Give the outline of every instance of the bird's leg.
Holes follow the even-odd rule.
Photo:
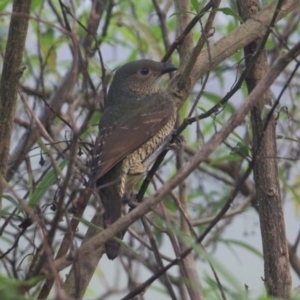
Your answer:
[[[167,149],[177,151],[181,150],[184,146],[186,142],[184,136],[182,135],[180,135],[175,138],[175,139],[176,140],[171,143],[170,141],[168,144]]]
[[[124,205],[127,204],[130,209],[129,212],[139,204],[136,199],[136,195],[138,195],[134,192],[132,192],[130,196],[126,196],[124,195],[122,199],[122,201]]]
[[[123,204],[127,204],[130,206],[135,206],[134,202],[136,201],[136,196],[135,189],[138,183],[146,169],[141,162],[140,164],[136,164],[136,168],[129,170],[126,180],[126,184],[125,185],[126,187],[122,199]]]

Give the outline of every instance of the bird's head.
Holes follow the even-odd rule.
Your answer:
[[[108,96],[108,100],[107,105],[119,104],[114,102],[123,99],[129,98],[137,100],[147,95],[155,92],[159,89],[158,82],[159,78],[164,74],[172,72],[178,69],[173,64],[166,62],[166,63],[143,59],[125,64],[117,70],[115,74],[109,90]]]

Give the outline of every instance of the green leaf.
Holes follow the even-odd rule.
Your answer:
[[[0,214],[4,215],[5,214],[6,216],[6,212],[11,210],[9,209],[13,207],[18,208],[18,210],[15,215],[17,215],[21,212],[23,212],[23,208],[22,207],[17,200],[15,200],[12,196],[8,195],[3,195],[2,197],[7,200],[11,203],[12,203],[12,207],[8,208],[6,208],[0,211]],[[24,215],[25,217],[25,212]],[[11,215],[11,212],[10,213]]]
[[[21,207],[18,202],[19,201],[17,201],[12,197],[9,195],[5,195],[5,193],[2,197],[4,198],[10,202],[16,207],[21,208]]]
[[[213,165],[212,166],[222,162],[234,161],[242,159],[241,158],[241,156],[237,154],[233,153],[230,153],[232,154],[222,156],[215,159],[210,162],[209,165]]]
[[[279,139],[287,140],[299,143],[299,140],[284,136],[280,135],[277,135],[276,138]]]
[[[6,7],[8,4],[9,2],[10,4],[11,0],[3,0],[1,1],[0,2],[0,11],[3,11]]]
[[[34,281],[32,279],[31,282],[27,281],[16,280],[5,276],[0,276],[0,299],[11,300],[24,300],[29,299],[18,292],[18,288],[25,285],[30,283]],[[35,279],[36,282],[41,279]]]
[[[102,227],[98,226],[91,222],[86,220],[86,219],[83,218],[79,218],[74,216],[73,218],[78,221],[82,223],[87,226],[92,228],[99,232],[102,232],[104,229]]]
[[[46,61],[47,65],[50,69],[51,71],[56,72],[56,60],[57,56],[56,51],[56,45],[57,41],[55,39],[54,31],[53,29],[49,29],[41,35],[40,40],[41,49],[43,56]]]
[[[47,64],[51,71],[56,72],[56,59],[57,57],[56,50],[55,48],[51,48],[48,53],[47,60]]]
[[[228,244],[234,244],[243,248],[244,248],[260,258],[263,259],[263,255],[260,251],[249,244],[241,241],[240,240],[230,239],[219,239],[217,240],[225,243]]]
[[[188,14],[197,15],[195,13],[187,11],[183,11],[179,12],[176,12],[170,15],[169,18],[176,15],[184,14]]]
[[[233,149],[232,153],[238,154],[240,156],[245,157],[249,157],[250,155],[250,150],[246,144],[242,142],[238,142],[236,146]]]
[[[300,201],[299,192],[300,174],[295,174],[294,177],[292,185],[291,185],[284,181],[286,180],[284,179],[281,180],[285,183],[286,188],[291,192],[294,205],[295,205],[295,212],[296,210],[299,214],[299,207]]]
[[[99,232],[102,232],[104,229],[101,227],[96,225],[91,222],[86,220],[87,219],[79,218],[74,216],[73,218],[79,221],[87,226],[92,228]],[[122,239],[115,237],[112,239],[128,249],[134,253],[135,253],[127,244],[127,243],[122,240]]]
[[[224,7],[226,8],[219,8],[212,10],[214,11],[218,11],[222,12],[226,15],[228,15],[232,16],[236,19],[242,23],[244,22],[243,20],[235,11],[228,7]]]
[[[203,96],[210,100],[213,104],[217,104],[220,100],[221,99],[220,95],[210,92],[207,92],[207,91],[203,93]]]
[[[130,54],[126,61],[133,61],[138,59],[139,51],[139,50],[140,49],[136,48],[132,50]]]
[[[29,201],[29,205],[31,208],[35,208],[40,202],[43,197],[48,190],[54,183],[57,179],[57,174],[52,168],[44,177],[39,184],[38,184]],[[65,159],[58,165],[61,171],[62,171],[69,161]]]
[[[6,207],[5,208],[0,210],[0,217],[5,216],[9,216],[13,213],[10,212],[14,209],[14,206],[10,205]]]
[[[198,14],[200,10],[198,1],[196,0],[191,0],[191,4],[194,10],[195,10]]]

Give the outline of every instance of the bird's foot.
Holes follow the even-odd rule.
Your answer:
[[[136,195],[138,194],[134,193],[130,193],[132,194],[129,196],[123,196],[122,201],[122,202],[125,206],[126,203],[131,209],[137,206]]]
[[[175,139],[176,140],[171,143],[170,141],[167,147],[170,150],[178,151],[182,149],[183,149],[183,148],[186,143],[185,139],[183,135],[180,135],[175,138]]]

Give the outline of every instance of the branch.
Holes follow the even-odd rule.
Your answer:
[[[0,177],[5,177],[7,166],[13,123],[16,105],[19,80],[24,70],[22,67],[22,59],[25,45],[31,2],[30,0],[19,1],[15,0],[13,4],[13,11],[10,23],[5,55],[4,57],[2,75],[0,83],[0,164]],[[4,187],[0,182],[0,209],[1,207],[1,198],[4,188]]]
[[[181,107],[192,90],[197,81],[202,77],[210,70],[220,64],[222,61],[231,56],[236,52],[255,40],[264,36],[266,32],[274,14],[277,2],[276,0],[274,2],[262,10],[252,18],[246,21],[246,22],[211,46],[210,44],[209,54],[207,49],[201,52],[190,74],[183,76],[180,71],[173,78],[168,87],[168,91],[172,96],[179,109]],[[276,21],[277,22],[284,17],[290,12],[300,6],[299,0],[286,0],[278,14]],[[212,61],[210,59],[211,55]]]
[[[260,95],[259,99],[255,107],[251,111],[251,123],[253,135],[253,155],[256,154],[257,158],[257,162],[254,166],[254,176],[256,188],[256,196],[258,203],[258,207],[263,248],[264,262],[264,278],[268,294],[272,296],[284,299],[288,299],[290,294],[291,282],[291,278],[285,228],[285,224],[280,189],[278,167],[277,162],[276,125],[277,121],[274,117],[274,111],[280,100],[273,103],[270,91],[269,89]],[[266,35],[261,40],[257,40],[248,45],[244,48],[246,68],[250,68],[246,80],[248,91],[250,93],[266,74],[268,67],[267,54],[265,49],[266,37],[271,31],[284,0],[281,0],[277,2],[276,9]],[[259,0],[244,1],[239,0],[238,5],[239,13],[244,20],[252,17],[255,12],[259,10]],[[266,105],[272,105],[272,109],[265,120],[261,116]],[[257,56],[257,60],[253,63],[253,57]],[[263,159],[266,157],[273,157],[273,159]]]

